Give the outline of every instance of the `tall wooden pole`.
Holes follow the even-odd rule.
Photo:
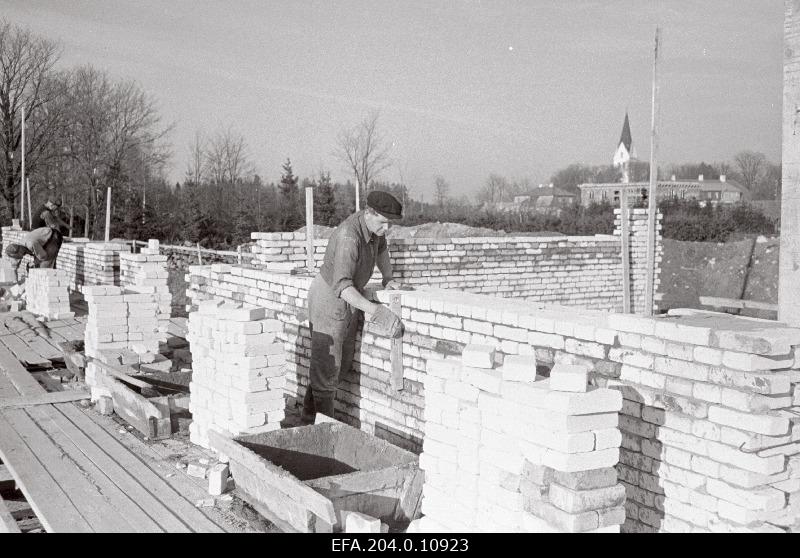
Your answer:
[[[793,326],[800,326],[800,234],[800,10],[792,0],[785,0],[783,57],[783,109],[782,174],[780,235],[780,252],[778,278],[778,320]]]
[[[110,229],[111,207],[111,189],[110,185],[107,189],[106,211],[105,228],[105,242],[110,242]]]
[[[651,133],[650,176],[649,184],[648,205],[647,267],[646,274],[645,295],[643,313],[648,316],[653,315],[654,287],[655,250],[656,215],[657,207],[657,123],[658,61],[660,41],[660,29],[656,26],[654,51],[652,93]]]
[[[30,189],[30,185],[29,178],[27,178],[26,181],[27,200],[26,201],[27,205],[28,219],[29,227],[32,228],[32,215],[31,206]]]
[[[25,187],[25,148],[26,144],[25,139],[25,108],[24,105],[21,109],[21,190],[20,188],[21,195],[20,218],[24,221],[24,209]],[[31,225],[29,219],[28,225],[29,229]]]
[[[314,249],[314,229],[313,206],[313,188],[310,186],[306,186],[305,191],[306,226],[306,266],[309,272],[313,272],[315,268]]]
[[[356,177],[355,194],[355,210],[356,212],[360,210],[360,183],[358,177]]]
[[[631,313],[630,265],[629,230],[629,220],[627,190],[627,180],[621,187],[620,194],[621,246],[621,250],[623,298],[623,313]]]

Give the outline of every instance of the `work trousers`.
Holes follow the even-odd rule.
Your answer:
[[[340,375],[350,371],[354,355],[356,336],[363,319],[363,313],[336,296],[334,292],[321,276],[317,275],[313,281],[309,290],[308,300],[311,335],[311,354],[308,385],[303,402],[302,421],[306,424],[313,423],[316,412],[334,417],[334,401]]]

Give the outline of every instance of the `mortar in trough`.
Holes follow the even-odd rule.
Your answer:
[[[214,433],[210,437],[212,447],[229,457],[231,474],[244,498],[260,512],[284,530],[307,532],[342,530],[341,512],[345,510],[361,512],[380,519],[393,531],[403,531],[417,515],[424,476],[418,465],[418,456],[346,424],[326,422],[319,424],[291,428],[253,435],[242,435],[231,440]]]

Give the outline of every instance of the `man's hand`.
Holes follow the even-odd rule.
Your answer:
[[[391,279],[385,284],[385,288],[389,290],[401,290],[402,288],[402,284],[398,281],[395,279]]]
[[[374,314],[370,315],[368,319],[373,325],[377,327],[381,334],[391,338],[395,338],[401,336],[404,330],[403,324],[399,317],[386,306],[379,304]]]

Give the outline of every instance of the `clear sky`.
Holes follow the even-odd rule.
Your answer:
[[[401,169],[415,196],[432,194],[434,176],[441,173],[451,184],[451,195],[473,194],[491,172],[540,182],[568,163],[607,164],[618,142],[625,110],[629,110],[634,145],[641,159],[648,159],[654,26],[662,27],[660,161],[667,163],[730,160],[739,149],[763,151],[772,161],[780,158],[783,0],[553,0],[491,1],[379,0],[135,0],[0,0],[0,16],[64,43],[63,67],[89,63],[118,77],[133,78],[156,99],[164,119],[177,124],[170,138],[175,153],[170,177],[182,180],[192,136],[198,128],[210,133],[229,124],[247,139],[252,159],[264,181],[278,181],[284,159],[290,156],[297,175],[308,176],[324,168],[341,180],[348,175],[332,155],[338,130],[354,125],[372,109],[381,109],[380,129],[393,143],[394,166],[381,177],[398,181]]]

